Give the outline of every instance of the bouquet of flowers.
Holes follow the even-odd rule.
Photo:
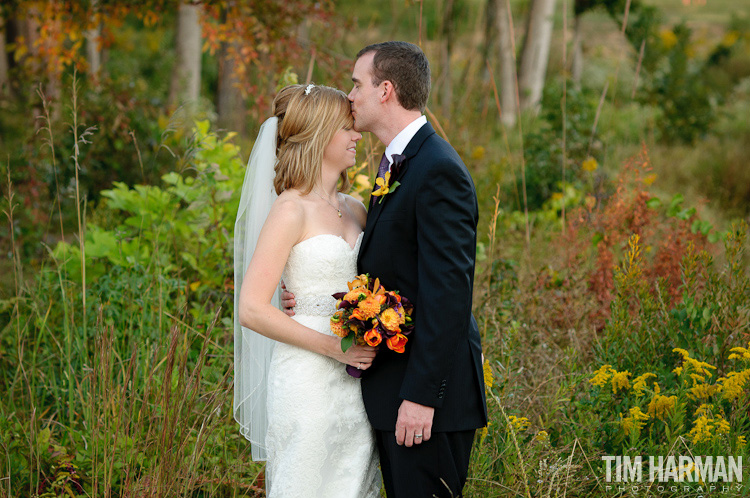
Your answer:
[[[372,280],[368,274],[363,274],[356,277],[353,281],[348,283],[349,291],[332,295],[337,301],[337,310],[331,318],[330,324],[332,332],[342,338],[342,348],[345,352],[354,343],[376,347],[385,342],[386,347],[397,353],[403,353],[410,334],[414,327],[412,320],[413,306],[407,298],[399,295],[398,291],[388,291],[380,285],[379,279]],[[348,366],[347,370],[352,376],[359,377],[362,371]]]

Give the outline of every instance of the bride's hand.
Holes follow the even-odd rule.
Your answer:
[[[377,349],[370,346],[352,345],[346,352],[342,352],[335,359],[345,364],[350,365],[361,370],[365,370],[370,367],[377,353]]]

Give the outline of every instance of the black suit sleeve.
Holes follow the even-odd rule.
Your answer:
[[[450,391],[452,369],[458,344],[467,341],[471,319],[472,288],[476,251],[477,202],[473,183],[465,167],[451,158],[443,158],[431,164],[418,189],[416,204],[418,280],[419,290],[415,305],[415,330],[410,339],[412,348],[405,377],[399,394],[403,398],[426,406],[441,407],[445,397],[461,395]],[[472,372],[456,372],[455,375],[472,375]]]

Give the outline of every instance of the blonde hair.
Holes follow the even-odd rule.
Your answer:
[[[321,173],[324,150],[338,131],[343,128],[350,129],[353,125],[350,103],[345,93],[331,87],[306,85],[289,85],[278,92],[273,104],[273,114],[279,118],[277,142],[277,163],[275,169],[274,187],[277,194],[289,188],[297,188],[305,194],[309,194]],[[350,186],[348,175],[344,170],[340,177],[341,181],[338,188],[340,192],[348,190]]]

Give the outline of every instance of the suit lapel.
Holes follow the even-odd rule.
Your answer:
[[[436,132],[429,122],[420,128],[411,140],[403,152],[405,159],[397,175],[391,179],[391,184],[400,181],[409,165],[414,162],[413,159],[419,151],[426,139]],[[380,199],[373,199],[373,196],[370,197],[370,207],[368,211],[366,226],[360,251],[360,255],[364,253],[372,236],[375,225],[384,207],[390,196],[396,194],[398,190],[396,192],[387,194]]]

